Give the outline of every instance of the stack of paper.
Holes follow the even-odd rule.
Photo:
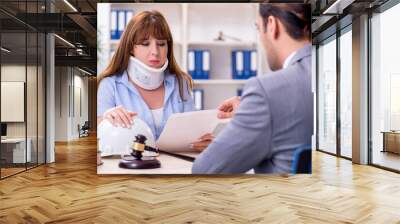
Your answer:
[[[199,111],[183,113],[179,113],[171,115],[168,120],[164,128],[164,129],[156,143],[156,145],[160,150],[172,152],[177,152],[194,151],[188,146],[192,143],[198,141],[200,137],[208,133],[211,133],[215,135],[219,133],[229,121],[229,119],[218,119],[217,116],[218,110],[202,110],[204,111]]]

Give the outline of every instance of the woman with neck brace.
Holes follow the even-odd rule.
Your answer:
[[[138,116],[147,123],[152,130],[154,137],[158,139],[168,119],[171,114],[192,111],[195,106],[191,95],[193,84],[191,77],[180,69],[174,57],[173,50],[173,41],[171,33],[165,18],[158,11],[145,11],[134,16],[128,24],[120,40],[114,55],[109,65],[100,75],[98,79],[97,108],[98,124],[105,118],[114,125],[129,128],[132,124],[134,116]],[[205,149],[214,137],[210,134],[206,134],[200,138],[198,142],[192,144],[193,148],[199,150]]]

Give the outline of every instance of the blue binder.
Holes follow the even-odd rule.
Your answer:
[[[204,108],[204,101],[203,97],[204,95],[204,91],[201,89],[194,89],[193,91],[193,95],[192,95],[194,102],[194,109],[197,110],[203,110]]]
[[[251,52],[249,50],[245,50],[244,52],[243,50],[244,67],[243,79],[248,79],[251,75],[251,70],[250,66],[251,66],[250,62],[251,58]]]
[[[236,62],[236,52],[234,49],[231,53],[231,65],[232,75],[232,79],[237,79],[237,75]]]
[[[117,34],[117,12],[116,10],[112,10],[111,13],[111,19],[110,24],[111,30],[110,28],[111,39],[114,40],[118,39]]]
[[[244,58],[243,51],[235,50],[233,51],[232,52],[232,58],[231,56],[232,64],[232,78],[235,79],[243,79],[244,67]]]
[[[202,66],[203,68],[202,63],[203,58],[202,55],[202,51],[200,50],[195,50],[195,68],[193,79],[201,79],[202,77]]]
[[[250,59],[251,57],[250,65],[251,63],[250,69],[251,67],[250,76],[252,77],[257,76],[257,52],[256,50],[252,50],[251,52],[251,56]]]
[[[210,69],[211,60],[210,57],[211,57],[210,52],[209,50],[203,50],[202,53],[202,72],[201,79],[209,79]]]

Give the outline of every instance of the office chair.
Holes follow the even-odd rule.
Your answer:
[[[83,126],[79,128],[79,137],[88,136],[88,132],[90,128],[89,121],[85,121],[84,125],[81,125]]]
[[[295,151],[293,156],[292,171],[293,174],[301,174],[299,173],[306,174],[311,174],[312,168],[312,154],[311,147],[312,146],[308,145],[306,146],[297,148]]]

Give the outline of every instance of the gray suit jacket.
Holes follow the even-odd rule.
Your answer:
[[[200,154],[195,161],[192,168],[192,173],[244,173],[253,168],[256,173],[289,173],[292,163],[294,150],[298,147],[311,144],[311,138],[313,131],[313,95],[311,89],[311,45],[309,44],[297,51],[286,68],[273,72],[261,77],[251,78],[245,85],[240,105],[231,121],[227,126],[214,140],[205,151]]]

